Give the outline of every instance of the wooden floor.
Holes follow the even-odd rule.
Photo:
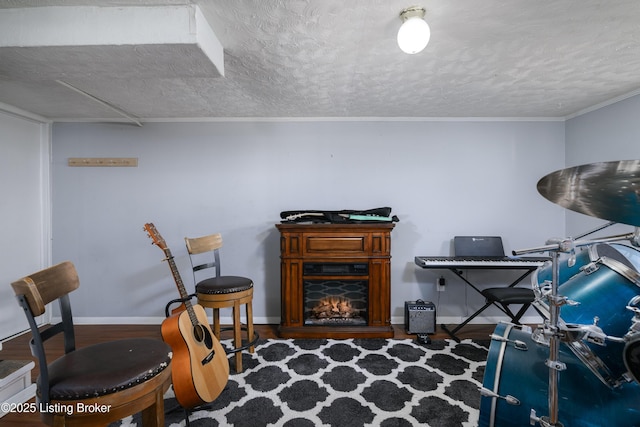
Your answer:
[[[76,346],[79,348],[101,342],[124,338],[151,337],[161,339],[160,325],[77,325],[76,330]],[[28,342],[32,336],[26,333],[3,343],[3,347],[0,356],[5,360],[35,360],[31,355]],[[43,426],[37,414],[23,414],[8,414],[0,419],[0,426],[4,427],[17,426]],[[486,339],[493,331],[496,325],[475,325],[471,324],[465,326],[458,334],[459,339]],[[53,360],[63,354],[63,349],[61,337],[54,337],[48,345],[48,356]],[[262,339],[277,338],[277,325],[255,325],[256,330]],[[415,335],[410,335],[405,332],[403,325],[394,325],[394,339],[415,338]],[[448,334],[438,327],[435,334],[430,335],[432,339],[443,339],[450,338]],[[36,367],[32,373],[34,383],[38,374],[37,362]]]

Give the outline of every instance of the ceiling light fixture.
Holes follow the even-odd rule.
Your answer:
[[[398,32],[397,39],[398,44],[401,50],[408,54],[416,54],[423,50],[428,44],[430,37],[430,28],[424,19],[425,13],[425,9],[418,6],[413,6],[403,10],[400,14],[400,18],[403,22]]]

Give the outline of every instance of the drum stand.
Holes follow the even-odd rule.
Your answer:
[[[570,240],[559,241],[556,250],[550,251],[552,262],[552,274],[551,293],[547,297],[549,301],[549,320],[545,322],[542,328],[543,335],[549,339],[549,357],[545,363],[549,370],[548,402],[549,410],[549,416],[538,417],[534,409],[531,409],[530,420],[531,425],[538,423],[543,427],[563,427],[563,424],[558,421],[558,415],[559,411],[558,402],[558,393],[559,373],[566,369],[566,365],[559,360],[559,350],[561,333],[559,330],[560,306],[567,302],[566,298],[558,296],[557,292],[559,273],[559,252],[569,252],[574,250],[573,245],[569,245]]]
[[[560,371],[566,370],[566,365],[559,360],[559,348],[561,341],[565,336],[564,332],[560,330],[560,306],[575,303],[562,296],[558,296],[559,266],[559,253],[573,253],[576,246],[587,246],[592,244],[623,240],[631,240],[636,246],[639,234],[637,227],[634,233],[612,236],[607,238],[584,241],[575,241],[571,238],[563,239],[550,239],[544,247],[513,251],[513,255],[520,255],[538,252],[550,251],[552,262],[552,277],[550,294],[545,295],[549,303],[549,319],[540,327],[542,335],[549,341],[549,357],[545,363],[549,370],[548,399],[549,415],[538,417],[535,410],[531,409],[530,420],[531,425],[538,424],[543,427],[564,427],[558,419],[559,410],[558,401],[559,377]],[[605,225],[582,235],[579,238],[600,230],[615,223],[609,223]]]

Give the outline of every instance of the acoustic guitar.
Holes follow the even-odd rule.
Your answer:
[[[169,344],[173,352],[172,365],[172,379],[175,396],[180,405],[186,408],[191,408],[214,401],[226,386],[229,375],[229,366],[225,351],[210,329],[204,308],[197,304],[192,304],[186,291],[173,257],[166,243],[152,223],[147,223],[144,227],[154,244],[163,250],[183,304],[162,322],[161,331],[163,340]]]

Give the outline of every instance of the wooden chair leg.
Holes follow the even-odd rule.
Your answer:
[[[153,404],[142,411],[142,427],[164,427],[164,404],[162,388],[156,392],[155,397],[155,401]]]
[[[53,418],[53,427],[65,427],[66,423],[65,417],[64,415],[56,414]]]
[[[213,332],[217,339],[220,340],[221,338],[221,332],[220,321],[219,308],[214,308],[212,309],[213,313]]]
[[[252,310],[252,301],[248,301],[246,305],[247,327],[247,338],[248,342],[252,341],[254,338],[254,332]],[[254,346],[252,346],[248,348],[250,353],[254,353]]]
[[[233,317],[234,339],[234,346],[236,349],[242,347],[242,335],[240,313],[240,305],[236,302],[233,307]],[[235,352],[235,358],[236,372],[242,372],[242,351]]]

